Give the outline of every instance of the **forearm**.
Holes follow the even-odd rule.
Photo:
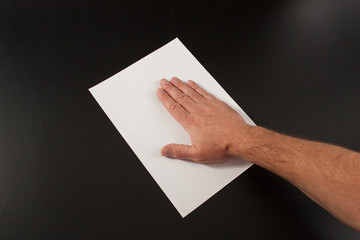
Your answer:
[[[242,138],[241,143],[235,143],[233,148],[230,149],[232,154],[240,156],[245,159],[269,170],[284,178],[296,186],[315,201],[340,219],[360,231],[360,154],[340,147],[322,143],[304,140],[284,135],[259,127],[251,127]]]

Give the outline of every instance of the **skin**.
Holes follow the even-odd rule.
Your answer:
[[[184,128],[188,133],[191,139],[192,145],[171,144],[164,146],[161,150],[162,155],[168,157],[194,161],[200,163],[213,163],[226,161],[229,156],[238,156],[273,172],[289,181],[302,191],[309,197],[346,224],[360,231],[360,154],[338,146],[295,138],[274,132],[259,126],[255,127],[248,125],[238,113],[226,104],[210,94],[191,80],[186,83],[174,77],[169,81],[163,78],[160,82],[160,87],[157,91],[158,98],[169,112]]]

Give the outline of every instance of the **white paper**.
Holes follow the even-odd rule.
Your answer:
[[[156,91],[159,87],[159,81],[163,78],[169,79],[174,76],[185,81],[192,79],[215,96],[227,103],[243,116],[246,122],[255,125],[252,121],[178,39],[177,38],[113,76],[90,89],[91,93],[117,129],[149,172],[180,214],[184,217],[233,180],[252,165],[241,159],[232,159],[224,163],[216,164],[201,164],[174,159],[169,159],[161,156],[160,149],[165,145],[170,143],[191,144],[188,134],[172,117],[157,98]]]

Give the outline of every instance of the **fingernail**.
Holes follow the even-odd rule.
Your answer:
[[[179,79],[175,77],[172,77],[170,81],[174,83],[180,82],[179,81]]]
[[[158,91],[159,94],[164,95],[165,93],[165,91],[161,88],[159,88]]]
[[[165,85],[169,83],[168,82],[166,79],[162,79],[160,82]]]
[[[162,152],[163,156],[168,157],[170,157],[170,149],[169,148],[165,148],[165,150],[164,148]]]

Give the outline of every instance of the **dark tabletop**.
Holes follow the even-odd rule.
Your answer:
[[[135,1],[131,0],[103,1],[1,1],[0,6],[0,239],[262,239],[323,239],[360,240],[360,233],[343,224],[310,200],[288,182],[255,165],[185,218],[181,217],[92,97],[87,90],[178,36],[185,45],[233,98],[258,125],[293,135],[332,143],[360,151],[360,1],[326,0],[283,1],[184,1]]]

